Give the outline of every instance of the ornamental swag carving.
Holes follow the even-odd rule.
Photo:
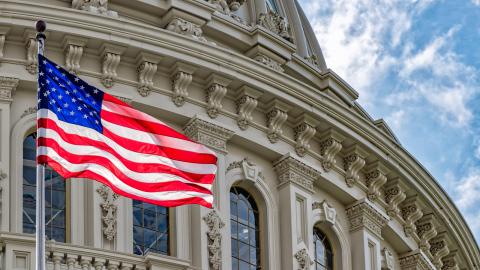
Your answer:
[[[307,250],[304,248],[295,253],[295,257],[297,261],[299,266],[299,270],[308,270],[313,263],[313,262],[310,257]]]
[[[221,270],[221,240],[222,242],[221,229],[226,225],[221,219],[216,210],[213,210],[207,214],[203,219],[206,223],[209,229],[207,233],[208,239],[208,244],[209,258],[210,268],[213,270]]]
[[[72,3],[72,8],[83,10],[93,13],[98,14],[105,15],[113,17],[117,17],[119,13],[112,11],[108,10],[108,0],[73,0]]]
[[[257,22],[260,25],[273,32],[277,34],[286,40],[290,42],[293,42],[293,40],[290,27],[289,26],[287,19],[283,17],[271,10],[266,13],[261,13]]]
[[[115,238],[117,231],[116,222],[117,224],[117,207],[114,203],[118,198],[118,194],[112,192],[110,188],[105,185],[103,185],[96,190],[104,201],[101,203],[102,213],[102,218],[104,225],[103,232],[106,238],[111,241]]]

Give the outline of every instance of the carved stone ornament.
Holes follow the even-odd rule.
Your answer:
[[[237,112],[238,116],[237,119],[237,123],[241,130],[247,130],[253,118],[252,113],[255,109],[258,103],[257,98],[261,96],[262,92],[247,86],[241,88],[236,100]]]
[[[366,152],[356,145],[354,145],[345,151],[344,160],[345,180],[348,187],[353,187],[358,181],[360,176],[359,174],[360,170],[364,167],[365,164]]]
[[[421,219],[416,222],[416,226],[417,234],[420,239],[419,246],[422,251],[426,254],[431,256],[430,249],[431,246],[429,242],[432,239],[437,236],[438,232],[437,233],[435,222],[435,218],[433,214],[424,215]]]
[[[321,173],[313,168],[309,166],[288,154],[288,155],[282,158],[274,164],[274,169],[277,174],[281,184],[293,183],[313,193],[313,183],[319,178]]]
[[[210,269],[215,270],[221,270],[221,243],[222,239],[221,230],[225,225],[225,224],[221,219],[216,210],[213,210],[207,214],[203,219],[207,225],[209,229],[207,233],[208,239],[208,245],[209,257]]]
[[[80,62],[83,55],[85,45],[88,44],[86,40],[76,37],[66,36],[63,41],[63,45],[65,53],[65,66],[66,70],[73,74],[77,74],[80,69]]]
[[[103,201],[101,204],[102,212],[102,219],[104,224],[103,231],[104,235],[106,239],[111,241],[115,238],[117,231],[117,206],[113,203],[118,199],[118,195],[115,193],[113,193],[109,187],[105,185],[103,185],[96,190],[100,195]]]
[[[459,266],[458,266],[456,257],[455,252],[450,252],[450,254],[442,259],[443,264],[441,270],[460,270]]]
[[[183,106],[188,96],[188,88],[191,83],[193,79],[193,75],[194,69],[190,66],[186,64],[181,63],[177,63],[172,74],[172,100],[177,107]]]
[[[216,9],[217,10],[221,13],[231,17],[232,18],[236,21],[245,24],[244,20],[235,14],[233,12],[237,11],[245,2],[245,0],[205,0],[208,2],[214,5]]]
[[[305,56],[305,60],[309,61],[308,62],[314,66],[319,67],[318,59],[316,55],[311,55],[306,57]]]
[[[395,263],[393,255],[391,251],[387,248],[383,248],[382,253],[382,265],[381,269],[384,270],[394,270],[395,266]]]
[[[111,88],[113,86],[114,82],[117,78],[117,69],[119,65],[121,58],[122,53],[124,52],[125,48],[117,46],[111,45],[104,45],[102,56],[103,60],[102,67],[102,76],[101,81],[103,85],[107,88]]]
[[[268,109],[266,114],[268,131],[267,129],[267,137],[271,143],[275,143],[279,140],[283,133],[282,129],[284,124],[288,118],[288,114],[289,106],[284,103],[280,101],[275,99],[267,105]]]
[[[402,218],[405,220],[404,229],[406,236],[412,236],[416,235],[416,227],[415,222],[419,220],[423,215],[423,214],[417,201],[416,202],[416,197],[414,197],[407,199],[402,205],[401,210]]]
[[[191,139],[197,142],[222,152],[226,153],[227,151],[226,145],[228,140],[234,135],[234,132],[228,129],[195,116],[195,117],[190,120],[184,128],[185,135]]]
[[[417,251],[415,252],[409,253],[400,257],[399,259],[400,269],[403,270],[436,270],[434,266],[430,263],[427,257],[421,251]]]
[[[110,10],[108,10],[108,0],[72,0],[72,8],[83,10],[96,14],[107,15],[107,16],[116,17],[118,16],[118,13]]]
[[[344,138],[341,134],[331,129],[329,129],[321,135],[320,149],[320,153],[323,159],[321,163],[324,170],[328,172],[335,166],[336,162],[335,158],[337,154],[341,151],[342,147],[341,141],[342,142]]]
[[[246,158],[242,159],[244,160],[239,161],[235,161],[229,164],[227,168],[227,172],[234,169],[238,168],[242,170],[244,179],[252,182],[255,183],[260,175],[260,170],[255,164],[251,162]]]
[[[0,101],[4,101],[11,102],[12,100],[13,94],[14,94],[19,83],[19,79],[15,78],[9,77],[0,76]]]
[[[295,121],[299,123],[294,129],[296,145],[295,148],[297,154],[302,157],[306,155],[310,148],[310,141],[316,133],[316,121],[311,117],[305,114]]]
[[[209,79],[209,83],[206,91],[207,113],[212,119],[217,117],[222,108],[222,101],[227,92],[227,86],[232,81],[223,79],[216,75],[212,74]]]
[[[302,270],[306,270],[310,269],[310,266],[314,263],[310,257],[307,250],[304,248],[295,253],[295,255],[294,255],[298,263],[299,268],[297,269]]]
[[[330,205],[325,199],[324,201],[320,202],[314,202],[312,205],[312,209],[313,211],[317,210],[317,209],[321,211],[320,214],[321,221],[325,222],[331,225],[334,225],[336,221],[336,212],[335,208]]]
[[[448,255],[450,251],[446,241],[446,234],[442,234],[439,236],[430,241],[431,248],[430,246],[430,253],[433,257],[432,262],[435,266],[438,269],[442,269],[443,263],[442,258]]]
[[[386,226],[389,220],[388,216],[385,215],[378,211],[370,202],[366,201],[362,201],[346,209],[346,214],[349,219],[350,227],[350,231],[352,232],[363,229],[367,229],[369,230],[380,238],[382,238],[381,234],[383,226]]]
[[[253,58],[255,60],[273,69],[274,70],[281,72],[285,71],[284,70],[281,65],[281,64],[269,57],[263,54],[259,54]]]
[[[22,118],[28,115],[32,114],[36,114],[38,109],[36,108],[38,107],[30,107],[25,110],[24,111],[21,116],[21,118]]]
[[[207,41],[203,36],[203,31],[200,26],[200,25],[195,24],[184,19],[178,17],[174,17],[168,24],[166,28],[166,30],[168,30],[182,35],[187,36],[192,38],[203,42],[207,42]]]
[[[378,161],[370,165],[366,168],[366,172],[365,176],[366,178],[365,182],[368,189],[367,194],[368,199],[372,201],[377,200],[375,199],[380,198],[381,194],[381,188],[387,181],[387,177],[388,169]]]
[[[145,97],[149,95],[153,89],[154,84],[153,81],[154,76],[157,72],[158,64],[161,58],[155,55],[150,54],[146,53],[140,53],[137,57],[137,61],[138,83],[138,87],[137,91],[141,96]]]
[[[290,27],[289,26],[287,19],[283,17],[271,10],[270,10],[266,13],[261,13],[257,22],[257,24],[261,25],[262,26],[290,42],[293,42],[293,40]]]
[[[399,205],[406,199],[406,195],[401,185],[400,184],[400,179],[396,179],[391,181],[385,186],[385,200],[387,204],[387,213],[390,217],[394,217],[400,214],[400,209]]]
[[[26,65],[26,70],[31,74],[36,74],[38,70],[38,54],[37,49],[38,51],[37,45],[37,41],[34,34],[29,34],[26,41],[25,45],[26,49],[26,60],[27,58]]]
[[[0,27],[0,60],[4,58],[4,50],[6,38],[6,36],[8,33],[10,29],[9,27]]]

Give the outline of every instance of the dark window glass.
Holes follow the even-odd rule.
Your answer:
[[[169,253],[169,221],[168,210],[167,208],[135,200],[133,200],[133,249],[135,254],[141,255],[145,255],[149,252],[158,253],[168,255]]]
[[[233,187],[230,192],[231,231],[232,259],[232,270],[244,270],[242,269],[253,270],[260,269],[259,229],[258,216],[258,209],[255,202],[248,192],[241,188],[237,187]]]
[[[45,209],[46,235],[47,239],[53,239],[58,242],[66,242],[66,183],[63,178],[50,168],[48,166],[45,170]],[[35,233],[36,215],[36,155],[35,134],[31,134],[24,140],[23,147],[23,233]]]
[[[315,266],[317,270],[333,270],[333,259],[334,255],[329,241],[326,236],[322,231],[317,228],[314,228],[314,235],[315,257]]]
[[[267,7],[268,9],[273,11],[278,12],[277,4],[276,6],[275,0],[266,0]]]

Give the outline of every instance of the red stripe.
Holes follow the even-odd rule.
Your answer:
[[[111,139],[116,142],[123,147],[131,151],[157,155],[169,158],[169,159],[193,163],[206,164],[216,164],[217,158],[213,155],[209,154],[205,154],[166,147],[156,145],[137,141],[138,140],[129,139],[118,135],[112,132],[108,129],[104,127],[103,131],[103,135]]]
[[[88,170],[83,171],[74,173],[69,171],[62,166],[58,163],[47,156],[38,156],[38,163],[46,163],[49,165],[64,178],[86,178],[95,180],[104,184],[108,186],[116,193],[122,196],[137,200],[145,201],[145,202],[166,207],[174,207],[186,204],[196,204],[201,205],[208,208],[212,208],[212,204],[207,202],[203,199],[199,197],[195,197],[182,199],[178,200],[154,200],[148,199],[131,194],[123,191],[117,188],[110,182],[102,176]]]
[[[191,141],[189,138],[182,134],[165,125],[144,120],[137,119],[126,116],[113,112],[102,110],[101,113],[101,118],[111,123],[119,125],[125,127],[149,133],[161,135],[180,139],[184,140]]]
[[[48,138],[38,138],[37,142],[39,146],[46,146],[52,148],[61,157],[71,163],[76,164],[95,163],[105,168],[111,172],[121,181],[127,185],[139,190],[147,192],[176,191],[180,190],[185,191],[192,191],[207,194],[212,194],[210,190],[198,186],[193,184],[184,183],[174,180],[162,183],[148,183],[140,182],[130,178],[124,174],[107,158],[89,155],[84,155],[80,156],[71,153],[62,148],[55,140]]]
[[[86,145],[98,148],[115,156],[130,170],[142,173],[151,172],[153,173],[158,172],[173,174],[193,182],[207,184],[211,184],[216,176],[209,174],[210,175],[196,174],[182,171],[166,165],[147,163],[137,163],[126,159],[105,143],[90,139],[89,138],[73,134],[68,134],[62,129],[52,120],[44,118],[38,119],[38,127],[48,128],[56,131],[60,135],[62,139],[69,143],[77,145]],[[120,145],[125,146],[133,142],[121,141],[111,138]],[[132,151],[140,152],[144,148],[140,147]]]

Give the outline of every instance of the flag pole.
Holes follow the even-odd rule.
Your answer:
[[[36,270],[45,270],[45,259],[46,261],[45,252],[45,164],[40,164],[39,165],[37,161],[37,174],[36,180],[37,184],[36,191]],[[36,22],[36,29],[37,33],[36,37],[38,54],[43,55],[46,37],[44,33],[46,29],[46,23],[40,20]],[[37,140],[40,136],[37,124]],[[38,145],[37,147],[37,153],[38,151]]]

